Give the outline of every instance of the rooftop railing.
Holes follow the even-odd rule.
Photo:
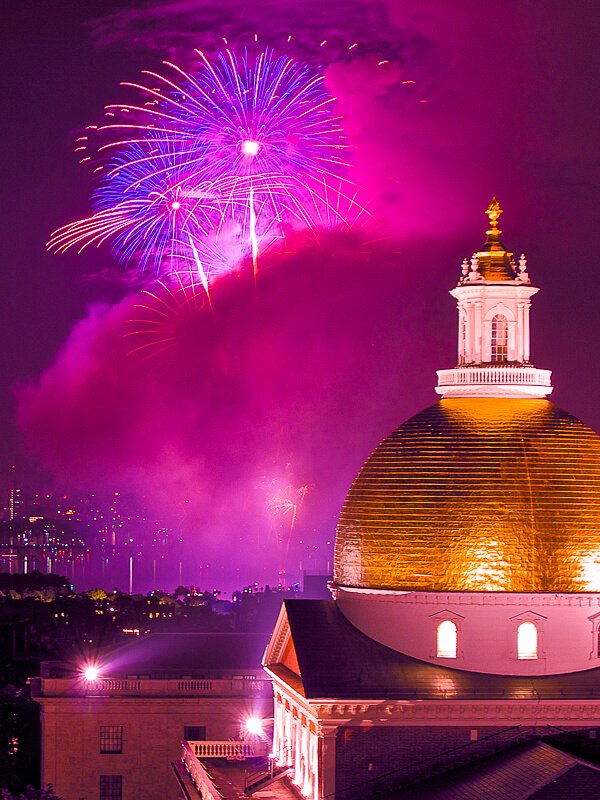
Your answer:
[[[199,760],[188,742],[183,742],[182,762],[202,800],[222,800],[222,796],[217,789],[212,780],[210,775]]]
[[[217,741],[188,741],[184,742],[184,751],[187,744],[197,758],[221,758],[237,760],[267,756],[269,752],[269,743],[260,739],[256,739],[251,741],[235,741],[231,740]]]
[[[124,679],[102,678],[92,681],[87,681],[79,677],[72,678],[44,678],[39,681],[39,694],[44,697],[77,696],[221,696],[269,697],[272,693],[272,683],[268,680],[226,679]]]
[[[450,369],[437,371],[438,381],[438,386],[494,384],[517,385],[529,385],[547,387],[551,387],[551,371],[527,366],[502,365],[486,366],[470,366],[466,365]]]

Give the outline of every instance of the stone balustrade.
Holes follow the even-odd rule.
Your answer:
[[[182,762],[195,786],[202,800],[222,800],[222,796],[217,789],[212,780],[208,772],[204,767],[195,754],[189,742],[183,742]]]
[[[168,679],[100,678],[94,681],[87,681],[80,677],[72,678],[41,678],[39,689],[41,696],[49,697],[74,696],[221,696],[268,697],[272,692],[272,686],[269,680],[218,679]]]
[[[481,387],[492,387],[491,396],[544,396],[552,392],[551,371],[528,366],[508,365],[482,365],[480,366],[461,366],[451,369],[437,371],[438,381],[436,393],[446,396],[479,396]]]
[[[190,747],[197,758],[220,758],[241,759],[267,756],[269,752],[269,743],[261,739],[255,738],[253,740],[243,741],[226,740],[224,741],[188,741],[184,743]]]
[[[551,371],[524,366],[510,366],[464,367],[459,367],[452,369],[438,371],[438,382],[440,386],[462,383],[472,384],[487,383],[501,384],[505,383],[528,384],[551,386]]]

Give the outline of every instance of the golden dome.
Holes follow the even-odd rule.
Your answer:
[[[600,437],[577,419],[543,399],[457,398],[442,400],[406,421],[373,452],[358,474],[345,501],[338,525],[335,549],[334,582],[344,586],[405,590],[462,591],[569,592],[600,591]]]

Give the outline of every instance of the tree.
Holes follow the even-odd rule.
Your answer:
[[[95,601],[99,601],[106,600],[108,595],[107,595],[106,591],[100,588],[96,588],[90,590],[86,593],[89,598]]]
[[[54,793],[52,785],[49,784],[46,789],[39,789],[31,786],[27,786],[22,794],[16,794],[7,789],[0,789],[0,800],[63,800]]]
[[[6,787],[7,791],[20,791],[27,785],[39,779],[40,761],[40,735],[39,706],[28,695],[26,689],[19,689],[9,685],[0,689],[0,786]],[[6,800],[1,794],[0,800]]]

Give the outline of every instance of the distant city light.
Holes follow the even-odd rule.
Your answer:
[[[246,720],[246,729],[249,734],[259,736],[263,734],[263,721],[259,718],[251,717]]]
[[[99,670],[96,666],[90,665],[85,667],[83,671],[83,675],[85,680],[89,682],[92,682],[98,679],[99,675]]]
[[[252,140],[244,140],[242,143],[242,154],[250,156],[256,156],[260,149],[260,145],[258,141]]]

